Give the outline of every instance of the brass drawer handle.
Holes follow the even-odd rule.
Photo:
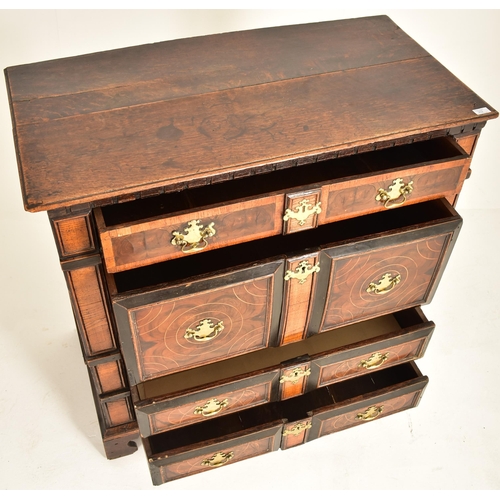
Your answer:
[[[216,398],[208,400],[203,406],[196,407],[193,413],[197,415],[202,415],[208,417],[218,414],[223,408],[227,407],[228,403],[228,399],[223,399],[225,400],[220,401]]]
[[[314,205],[311,204],[308,199],[303,199],[296,207],[294,211],[290,209],[286,209],[283,219],[285,222],[291,219],[297,220],[300,226],[304,225],[306,220],[312,215],[321,213],[321,202],[319,202]]]
[[[321,267],[317,264],[313,265],[306,260],[300,262],[297,266],[294,271],[290,270],[287,271],[284,277],[284,280],[287,281],[291,279],[298,279],[300,284],[304,284],[309,276],[313,273],[319,273]]]
[[[400,273],[393,277],[391,273],[386,273],[381,278],[378,283],[371,282],[366,290],[368,293],[372,293],[378,295],[386,294],[392,290],[400,283],[401,279]]]
[[[223,331],[224,329],[223,321],[219,321],[214,327],[212,320],[208,319],[203,319],[194,330],[189,328],[185,331],[184,338],[189,339],[193,339],[199,342],[206,342],[212,340],[217,337],[217,335]]]
[[[368,409],[361,413],[358,413],[356,417],[359,420],[368,421],[373,420],[379,416],[382,412],[383,410],[383,406],[372,406],[368,408]]]
[[[231,452],[226,453],[222,452],[218,452],[211,457],[212,458],[204,459],[201,463],[202,466],[217,467],[223,466],[229,462],[234,456],[234,452]]]
[[[180,246],[183,253],[191,253],[205,249],[208,245],[207,238],[214,236],[216,233],[214,226],[214,222],[209,223],[207,227],[204,228],[203,224],[200,223],[200,220],[191,220],[183,230],[183,234],[179,231],[173,231],[174,238],[171,240],[171,244],[175,246]]]
[[[290,375],[285,375],[281,376],[280,381],[279,379],[280,384],[287,383],[285,382],[290,382],[294,385],[302,378],[310,375],[311,373],[310,368],[305,369],[301,367],[299,367],[294,369]]]
[[[285,437],[290,435],[297,436],[301,433],[308,429],[312,428],[312,426],[311,422],[301,422],[288,429],[284,430],[282,434]]]
[[[384,354],[380,353],[381,352],[376,352],[371,355],[367,360],[362,360],[358,366],[369,370],[377,368],[381,366],[388,360],[389,356],[388,352]]]
[[[393,182],[387,189],[380,188],[376,197],[376,201],[383,203],[385,208],[392,208],[400,206],[406,202],[406,196],[410,194],[413,190],[413,181],[408,182],[410,183],[405,184],[402,178],[396,178]],[[400,202],[398,200],[401,198]]]

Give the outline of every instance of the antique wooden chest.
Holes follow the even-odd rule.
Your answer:
[[[419,309],[432,298],[460,230],[461,218],[454,208],[466,177],[481,129],[499,114],[442,66],[385,16],[238,32],[166,42],[7,68],[6,73],[25,210],[48,212],[67,284],[108,459],[133,453],[142,438],[154,485],[296,445],[416,406],[428,382],[413,361],[424,355],[435,325]]]

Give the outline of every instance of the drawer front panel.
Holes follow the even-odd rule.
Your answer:
[[[122,300],[114,298],[114,307],[127,365],[136,382],[184,370],[263,348],[274,344],[277,335],[282,285],[276,286],[275,281],[283,276],[283,262],[274,262],[225,276],[175,287],[168,287],[149,293],[136,295]]]
[[[136,413],[141,434],[144,437],[228,414],[270,402],[276,399],[278,386],[279,370],[276,369],[267,373],[197,392],[168,398],[156,398],[152,401],[141,401],[136,404]]]
[[[451,234],[440,234],[428,238],[366,252],[359,252],[353,255],[332,259],[327,299],[320,330],[324,331],[349,323],[388,312],[425,303],[449,245]]]
[[[231,439],[215,444],[201,443],[197,449],[176,455],[175,450],[169,454],[169,458],[162,460],[150,459],[149,463],[153,481],[156,485],[198,473],[225,466],[279,449],[283,425],[279,424],[263,430],[255,432],[249,431],[247,435],[235,439]]]
[[[380,397],[366,400],[362,406],[358,404],[346,408],[339,414],[328,416],[328,412],[317,415],[313,418],[313,425],[319,426],[317,430],[317,438],[352,427],[402,411],[416,406],[420,400],[423,388],[419,388],[406,393],[400,394],[395,397],[390,397],[386,399]]]
[[[114,228],[104,228],[101,223],[100,234],[105,262],[108,272],[113,273],[182,257],[201,251],[206,251],[278,234],[282,231],[283,195],[277,195],[255,200],[247,201],[172,217],[163,218]]]
[[[321,224],[361,215],[385,210],[403,205],[409,205],[431,199],[445,197],[452,203],[466,176],[469,162],[463,159],[439,165],[426,166],[377,175],[324,186],[322,190],[322,200],[324,200],[324,211],[319,216]]]
[[[318,371],[317,379],[315,382],[315,387],[319,387],[360,375],[370,371],[374,371],[404,362],[414,360],[420,358],[423,354],[427,345],[432,329],[426,329],[417,332],[418,338],[405,341],[405,338],[416,336],[414,335],[402,335],[394,338],[389,341],[380,342],[365,353],[357,356],[355,352],[361,349],[354,349],[348,353],[349,358],[338,361],[339,355],[333,355],[314,360]],[[362,349],[366,351],[366,347]]]

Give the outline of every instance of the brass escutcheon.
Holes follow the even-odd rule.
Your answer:
[[[296,436],[308,429],[312,428],[312,426],[311,422],[301,422],[288,429],[284,430],[282,434],[285,437],[291,435]]]
[[[306,220],[312,215],[321,213],[321,202],[316,203],[316,205],[312,205],[308,199],[303,199],[296,207],[294,211],[287,209],[284,214],[283,219],[285,222],[291,219],[297,220],[300,226],[304,225]]]
[[[374,369],[379,367],[390,357],[388,352],[384,354],[380,353],[381,352],[376,352],[371,355],[367,360],[362,360],[358,366],[364,368],[368,370]]]
[[[387,189],[380,188],[376,197],[376,201],[383,203],[385,208],[392,208],[400,206],[406,202],[406,196],[410,194],[413,190],[413,180],[405,184],[402,178],[396,178],[392,183]],[[396,201],[402,198],[400,202]]]
[[[368,421],[372,420],[376,418],[381,414],[383,410],[383,406],[371,406],[363,412],[362,413],[358,413],[356,417],[359,420]]]
[[[299,284],[304,284],[309,276],[313,273],[317,273],[320,271],[320,267],[318,264],[312,265],[306,260],[300,262],[297,266],[294,271],[290,270],[287,271],[284,277],[284,280],[287,281],[294,278],[299,280]]]
[[[173,231],[174,238],[171,240],[171,244],[175,246],[180,246],[183,253],[191,253],[205,249],[208,245],[207,238],[214,236],[216,233],[214,226],[214,222],[209,223],[207,227],[204,228],[203,224],[200,223],[200,220],[191,220],[183,230],[183,234],[179,231]]]
[[[206,417],[212,416],[218,414],[223,408],[227,407],[228,403],[228,399],[223,399],[225,400],[220,401],[216,398],[208,400],[203,406],[196,407],[193,413],[197,415],[202,415]]]
[[[202,461],[201,464],[202,466],[219,467],[225,465],[230,460],[234,457],[234,453],[232,451],[227,453],[222,452],[218,452],[211,457]]]
[[[381,278],[378,283],[371,282],[366,290],[369,293],[373,293],[379,295],[385,294],[389,292],[395,288],[395,286],[399,284],[401,280],[401,275],[399,274],[393,277],[391,273],[386,273]]]
[[[189,339],[193,338],[195,340],[199,342],[205,342],[209,341],[213,339],[220,333],[224,330],[223,321],[220,321],[214,326],[211,319],[203,319],[194,330],[189,328],[185,331],[184,338]]]
[[[311,373],[310,368],[305,369],[301,367],[298,367],[293,369],[292,373],[289,375],[285,375],[281,376],[280,381],[279,379],[280,384],[288,382],[292,383],[294,385],[302,378],[310,375]]]

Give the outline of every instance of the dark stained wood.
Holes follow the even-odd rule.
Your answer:
[[[56,98],[36,99],[40,96],[62,95],[63,101],[75,92],[78,97],[85,88],[69,83],[58,89],[61,74],[52,73],[55,65],[77,74],[88,72],[89,65],[97,69],[90,77],[97,81],[110,56],[117,67],[127,64],[127,76],[105,76],[104,90],[127,86],[127,78],[137,79],[147,58],[138,57],[136,65],[127,59],[128,50],[53,63],[7,69],[6,74],[11,98],[18,156],[26,210],[38,211],[134,193],[139,189],[150,189],[210,178],[253,168],[258,171],[271,161],[275,164],[290,159],[356,147],[368,142],[396,140],[407,135],[477,122],[476,108],[488,107],[492,112],[481,116],[484,120],[496,117],[498,113],[400,32],[392,22],[392,36],[387,34],[388,20],[383,17],[368,21],[350,20],[338,31],[333,24],[300,29],[310,41],[309,47],[325,46],[321,59],[335,59],[330,67],[317,71],[304,70],[311,62],[313,52],[306,48],[306,56],[291,63],[296,69],[286,70],[279,50],[269,47],[271,77],[262,77],[262,55],[256,64],[241,58],[235,69],[238,79],[219,89],[217,84],[204,93],[197,86],[181,95],[168,97],[137,104],[133,99],[112,103],[109,110],[79,109],[79,102],[66,104],[78,111],[62,112]],[[360,27],[369,23],[367,38],[382,44],[367,44],[376,52],[390,56],[353,55],[353,63],[339,63],[354,48],[341,54],[338,50],[349,37],[353,47],[362,47],[365,37],[358,46]],[[17,109],[32,100],[53,103],[57,110],[48,120],[38,108],[27,113]],[[228,51],[238,58],[247,46],[236,45],[213,54],[219,64],[227,65]],[[271,35],[283,37],[280,46],[295,46],[302,43],[292,28]],[[137,92],[148,95],[166,86],[162,80],[144,83],[144,76],[140,76],[143,87]],[[23,88],[25,80],[36,81],[41,70],[41,84],[53,88],[40,92]],[[188,67],[195,66],[198,56],[191,62],[192,52],[182,57]],[[252,35],[267,44],[266,29]],[[240,82],[242,73],[251,74],[250,83]],[[208,70],[199,70],[204,82]],[[211,37],[215,47],[222,38]],[[208,41],[205,50],[212,50]],[[136,50],[145,53],[148,47]]]
[[[415,43],[386,16],[260,29],[170,41],[9,68],[6,73],[11,81],[11,97],[18,107],[19,123],[90,113],[217,91],[235,87],[257,85],[283,80],[427,56],[427,52]]]

